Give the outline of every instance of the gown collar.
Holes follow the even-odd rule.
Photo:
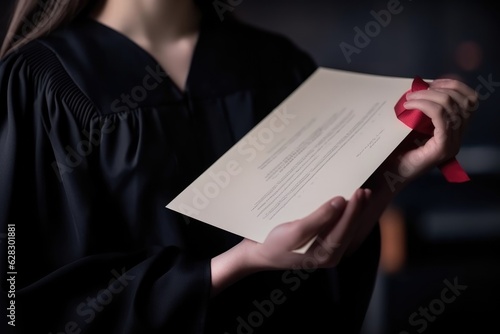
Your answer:
[[[96,30],[102,30],[104,34],[109,35],[110,40],[115,38],[121,40],[126,47],[132,49],[139,54],[141,54],[147,65],[153,68],[166,77],[165,79],[172,88],[172,93],[181,100],[184,95],[189,95],[190,89],[189,90],[190,79],[192,72],[193,65],[196,61],[198,53],[199,46],[204,34],[205,30],[202,26],[205,23],[201,22],[198,37],[194,49],[187,77],[184,91],[178,87],[176,83],[168,75],[168,73],[156,59],[154,56],[127,36],[120,32],[92,18],[85,18],[88,25],[94,25]]]
[[[199,35],[192,58],[185,91],[181,91],[166,74],[164,70],[152,55],[123,34],[91,18],[81,17],[68,26],[53,33],[40,41],[57,55],[67,72],[81,90],[92,100],[104,115],[124,110],[124,105],[130,109],[154,107],[193,100],[218,98],[249,86],[249,82],[239,69],[244,68],[244,59],[239,59],[239,54],[234,42],[235,34],[231,24],[222,24],[216,25],[202,20]]]

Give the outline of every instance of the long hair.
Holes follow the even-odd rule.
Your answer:
[[[0,49],[0,59],[10,52],[24,45],[34,39],[45,36],[62,26],[68,24],[79,15],[83,15],[91,12],[99,6],[104,4],[104,0],[16,0],[10,23]],[[211,0],[193,0],[200,10],[207,21],[213,23],[221,23],[222,21],[218,16],[215,8],[215,3]],[[223,14],[230,19],[232,18],[231,12]]]
[[[88,9],[91,4],[95,4],[100,0],[17,0],[0,51],[0,58],[2,58],[11,51],[25,44],[34,39],[45,36],[54,30],[72,21],[81,12]]]

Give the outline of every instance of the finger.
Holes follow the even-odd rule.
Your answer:
[[[342,216],[337,223],[332,226],[320,236],[321,238],[321,247],[336,251],[335,257],[339,259],[354,236],[355,232],[358,228],[358,223],[357,225],[359,215],[366,201],[366,194],[362,189],[358,189],[349,200]]]
[[[438,79],[429,85],[434,89],[447,89],[455,91],[467,98],[467,104],[465,108],[467,112],[471,113],[479,109],[479,97],[478,92],[474,90],[468,86],[464,83],[456,80],[450,79]]]
[[[444,92],[431,89],[423,90],[407,94],[406,97],[408,101],[417,100],[421,99],[422,100],[426,100],[434,102],[437,104],[441,105],[448,114],[451,115],[457,114],[459,110],[459,106],[452,96]]]
[[[467,98],[469,102],[467,108],[469,110],[476,108],[478,101],[478,96],[477,92],[470,87],[464,83],[460,81],[452,79],[437,79],[430,83],[430,87],[435,88],[439,88],[455,90]]]
[[[346,202],[344,198],[340,197],[336,197],[325,203],[309,215],[301,219],[277,226],[273,233],[273,237],[279,237],[279,234],[285,234],[282,239],[286,241],[282,246],[291,251],[299,248],[304,245],[317,235],[328,226],[336,221],[340,218],[346,207]]]
[[[427,89],[429,90],[415,92],[407,95],[407,99],[410,101],[418,100],[416,99],[431,101],[435,103],[434,108],[429,109],[430,113],[434,109],[434,114],[436,118],[428,114],[432,121],[436,129],[434,133],[434,137],[438,143],[445,143],[450,137],[454,143],[455,142],[460,141],[464,127],[464,123],[461,112],[461,108],[457,101],[461,99],[461,94],[456,91],[453,91],[448,89],[439,91],[436,89]],[[427,109],[419,109],[426,114]],[[440,106],[446,112],[441,112]],[[438,121],[440,117],[443,121],[442,122]]]
[[[430,118],[434,127],[434,137],[438,137],[443,140],[446,139],[446,136],[448,128],[448,113],[445,108],[441,105],[435,102],[427,100],[421,99],[414,100],[409,100],[403,105],[407,109],[416,109],[421,111]]]
[[[449,95],[455,102],[459,107],[460,116],[464,118],[468,118],[471,114],[471,110],[469,110],[469,104],[470,102],[468,98],[459,92],[454,90],[442,88],[436,88],[433,90]]]

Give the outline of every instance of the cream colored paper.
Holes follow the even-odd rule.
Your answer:
[[[306,216],[330,198],[339,195],[349,198],[366,180],[408,134],[412,131],[395,117],[394,106],[399,99],[411,86],[413,79],[362,74],[321,67],[264,119],[171,202],[166,207],[190,217],[258,242],[263,242],[270,231],[277,225]],[[296,251],[304,253],[312,242]]]

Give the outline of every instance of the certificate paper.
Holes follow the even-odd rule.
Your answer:
[[[165,207],[184,215],[258,242],[263,242],[270,231],[277,225],[307,216],[325,202],[338,195],[348,198],[358,189],[412,130],[396,118],[394,105],[411,86],[413,79],[356,73],[320,67],[300,86],[264,119]]]

